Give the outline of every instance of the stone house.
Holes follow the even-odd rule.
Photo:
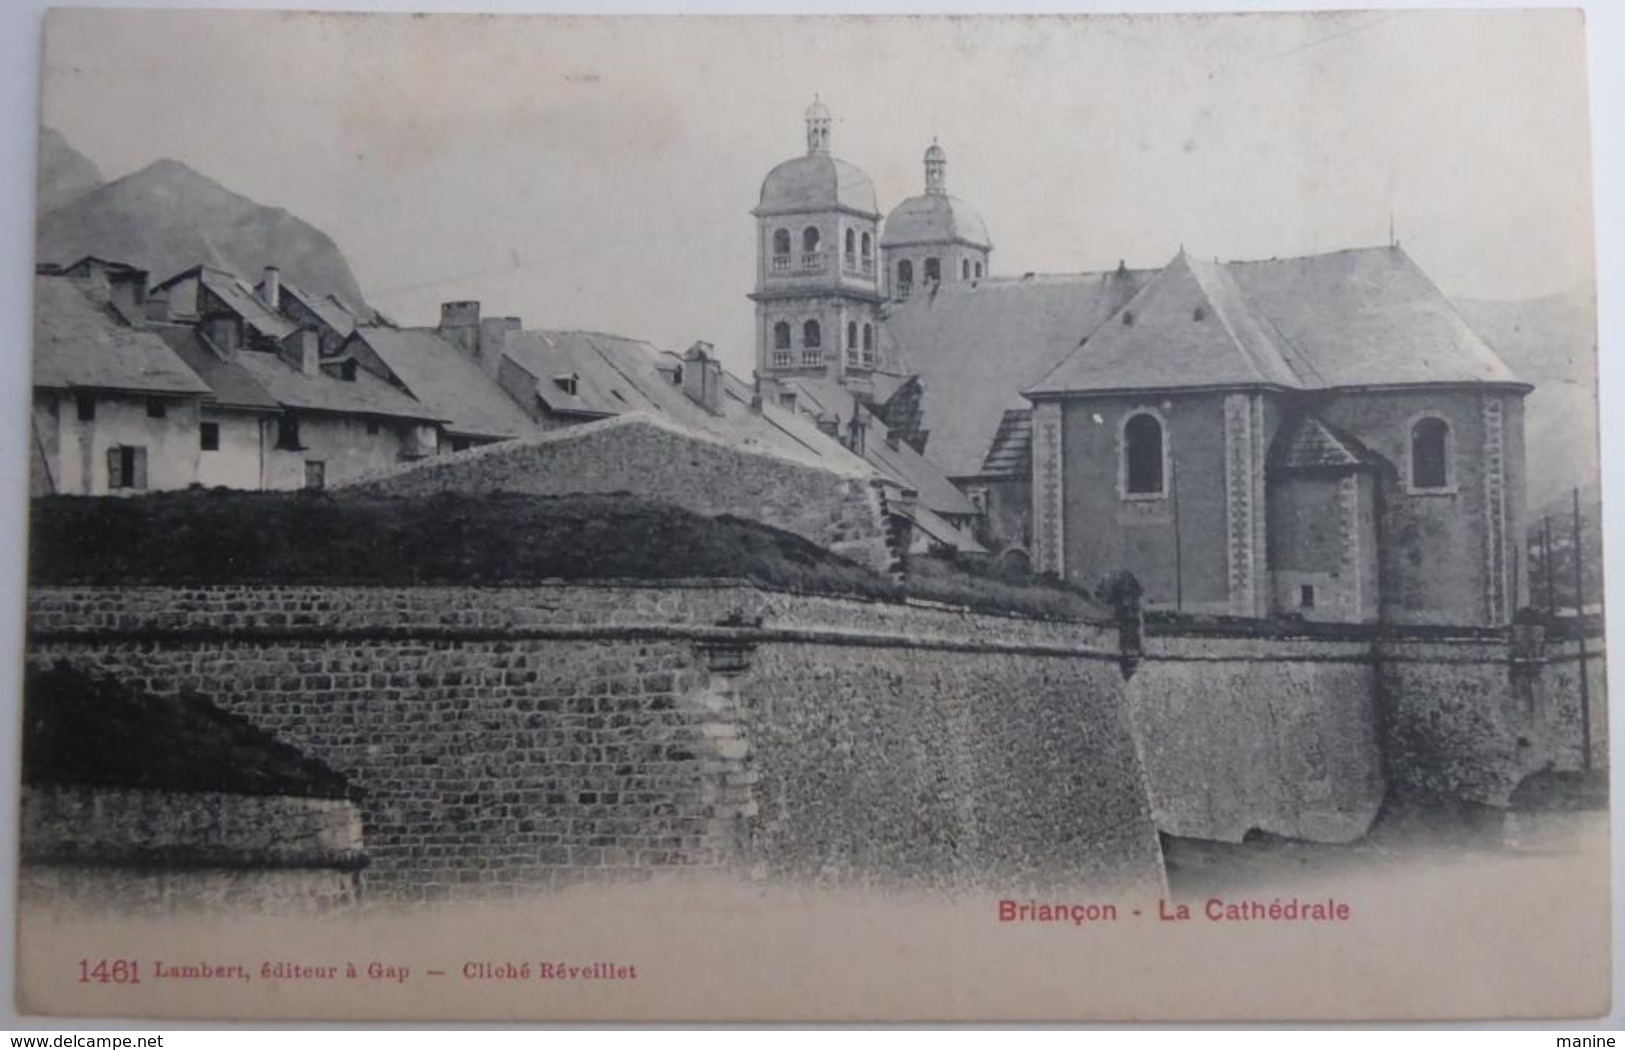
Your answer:
[[[108,298],[106,286],[85,278],[38,276],[35,280],[35,342],[32,410],[31,493],[36,494],[121,495],[152,489],[184,487],[197,479],[201,403],[212,391],[157,335],[126,323]]]
[[[1254,617],[1282,613],[1346,622],[1505,624],[1528,590],[1518,549],[1524,504],[1523,397],[1532,387],[1519,381],[1397,245],[1259,262],[1208,263],[1182,252],[1025,394],[1033,401],[1031,451],[1035,566],[1087,586],[1112,569],[1128,569],[1141,580],[1149,606]]]

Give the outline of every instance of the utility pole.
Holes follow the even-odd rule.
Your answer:
[[[1574,568],[1575,599],[1576,615],[1575,619],[1578,641],[1578,671],[1584,771],[1590,772],[1592,768],[1591,723],[1585,624],[1583,619],[1585,606],[1583,580],[1582,541],[1582,522],[1579,489],[1577,485],[1573,490],[1572,553]]]

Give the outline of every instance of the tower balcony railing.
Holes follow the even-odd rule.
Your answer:
[[[826,255],[822,252],[803,252],[800,257],[800,265],[797,272],[803,274],[820,274],[826,271]]]
[[[875,264],[872,256],[860,258],[853,254],[847,254],[843,256],[842,274],[873,278],[875,271]]]
[[[771,257],[770,269],[772,273],[779,274],[788,273],[791,269],[792,256],[788,254],[776,254]]]
[[[899,301],[906,300],[910,297],[912,290],[912,282],[898,282],[895,287],[894,292],[894,298]]]

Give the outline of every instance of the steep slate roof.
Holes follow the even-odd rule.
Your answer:
[[[623,352],[629,343],[653,360],[654,349],[644,343],[601,333],[574,331],[523,331],[508,334],[503,354],[536,378],[536,394],[551,411],[606,416],[653,407],[653,403],[613,365],[611,356]],[[554,381],[564,376],[576,377],[576,393],[568,393]]]
[[[788,160],[776,166],[763,181],[755,214],[764,215],[826,210],[841,207],[879,219],[873,182],[860,168],[826,154],[810,154]]]
[[[154,287],[154,294],[193,277],[218,297],[249,326],[263,335],[279,341],[296,330],[297,326],[269,308],[260,300],[248,282],[229,271],[203,263],[177,274]]]
[[[1133,300],[1027,392],[1038,395],[1080,392],[1265,386],[1292,390],[1441,383],[1519,383],[1510,370],[1474,332],[1400,248],[1382,246],[1293,259],[1208,264],[1181,253]]]
[[[154,327],[153,331],[212,389],[213,397],[207,399],[223,407],[276,411],[279,404],[253,378],[249,372],[234,360],[227,360],[218,353],[190,326],[164,325]]]
[[[933,294],[923,293],[891,306],[887,322],[881,326],[884,351],[901,372],[919,375],[922,382],[922,427],[930,432],[924,453],[950,477],[977,476],[1006,409],[1029,407],[1020,392],[1047,372],[1147,283],[1154,272],[1122,269],[1106,272],[946,282]]]
[[[325,324],[342,337],[348,337],[357,326],[356,318],[332,296],[319,296],[310,293],[284,279],[280,283],[281,290],[294,298],[312,312]],[[263,281],[253,287],[257,297],[263,294]]]
[[[1334,428],[1312,415],[1305,415],[1294,428],[1278,436],[1270,458],[1272,468],[1286,470],[1339,470],[1363,466],[1376,462],[1376,458],[1357,439]]]
[[[527,435],[537,428],[530,418],[475,361],[430,331],[371,327],[355,328],[355,337],[365,342],[405,388],[434,414],[446,421],[446,430],[454,434],[486,438],[511,438]]]
[[[35,279],[35,334],[32,383],[36,387],[125,391],[153,394],[208,395],[211,389],[157,334],[130,326],[114,314],[110,306],[93,298],[85,284],[74,278],[42,276]]]
[[[1329,387],[1427,383],[1520,383],[1514,373],[1466,323],[1454,307],[1398,246],[1348,250],[1301,258],[1229,263],[1224,266],[1251,303],[1271,320],[1286,342],[1307,360],[1315,376],[1312,385]]]
[[[887,428],[865,408],[868,419],[863,457],[905,488],[916,491],[921,504],[939,514],[967,516],[976,514],[974,505],[947,477],[937,465],[900,440],[892,447]],[[796,393],[798,409],[812,409],[838,417],[843,427],[848,424],[860,407],[852,392],[828,378],[796,377],[781,381],[785,388]]]
[[[1009,409],[1004,414],[981,469],[981,475],[988,477],[1025,478],[1031,475],[1031,441],[1033,429],[1031,409]]]
[[[358,371],[353,382],[321,374],[307,375],[270,352],[243,351],[233,359],[250,374],[253,380],[281,405],[291,409],[436,422],[440,419],[434,410],[400,392],[383,380],[365,371]]]

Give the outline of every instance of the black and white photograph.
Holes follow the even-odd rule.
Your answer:
[[[15,348],[30,430],[6,447],[28,523],[19,723],[16,998],[22,1015],[266,1021],[1440,1021],[1602,1017],[1612,1010],[1607,674],[1592,141],[1585,12],[1570,9],[1021,15],[631,16],[57,8],[44,15],[30,346]]]

